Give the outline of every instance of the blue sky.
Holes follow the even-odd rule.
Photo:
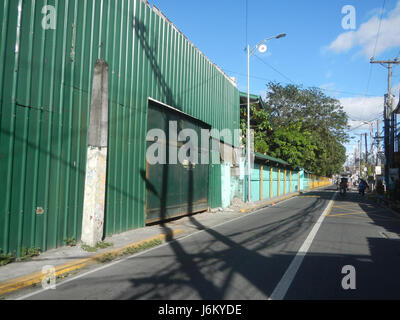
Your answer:
[[[246,21],[246,0],[152,0],[149,2],[159,8],[211,61],[215,63],[229,75],[237,78],[238,88],[243,91],[247,91],[247,57],[244,49],[248,42],[252,47],[267,37],[286,32],[287,38],[269,41],[268,52],[251,57],[251,93],[264,95],[267,81],[301,84],[305,87],[314,86],[324,88],[326,93],[339,99],[352,121],[350,123],[355,129],[361,122],[381,118],[383,107],[383,96],[387,90],[387,70],[378,64],[371,65],[369,61],[374,53],[376,59],[392,59],[400,55],[400,0],[333,0],[329,1],[311,0],[282,0],[278,1],[266,0],[248,0],[247,24]],[[356,18],[356,30],[345,30],[342,26],[342,20],[345,16],[341,9],[346,5],[351,5],[355,8]],[[393,86],[397,104],[400,88],[400,66],[393,71]],[[352,133],[370,132],[369,126],[364,126]],[[347,148],[349,153],[353,152],[354,144],[349,144]]]

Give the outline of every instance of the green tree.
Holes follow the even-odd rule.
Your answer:
[[[262,109],[254,105],[251,105],[251,113],[250,126],[254,131],[254,145],[255,151],[264,154],[268,153],[270,149],[268,143],[268,138],[272,133],[272,129],[269,118],[269,114]],[[243,133],[247,133],[247,108],[241,108],[241,129]],[[246,135],[243,138],[243,144],[246,144]]]
[[[327,176],[340,172],[346,160],[346,150],[343,144],[348,141],[347,128],[348,118],[339,101],[326,95],[318,88],[303,89],[299,86],[291,85],[284,86],[274,82],[269,83],[265,102],[266,110],[251,105],[251,128],[254,129],[255,151],[282,159],[294,166],[302,167],[316,174]],[[241,129],[246,133],[247,123],[247,108],[242,108],[241,113]],[[247,139],[244,137],[244,144]]]
[[[270,147],[270,155],[274,157],[280,158],[285,160],[294,166],[302,167],[307,163],[311,163],[315,156],[316,145],[312,142],[312,133],[302,128],[302,122],[294,123],[286,127],[281,126],[274,130],[267,140],[267,143]]]
[[[348,129],[348,117],[340,103],[337,99],[327,96],[319,88],[302,89],[300,86],[294,85],[281,86],[283,85],[274,82],[270,82],[267,87],[267,95],[266,99],[267,111],[270,115],[271,124],[274,129],[280,126],[284,126],[301,121],[304,128],[321,135],[327,132],[334,136],[337,141],[342,144],[348,142],[348,135],[346,132]]]
[[[270,152],[295,165],[299,165],[308,170],[320,175],[328,176],[341,171],[342,167],[346,160],[346,148],[342,145],[348,141],[348,135],[345,130],[348,130],[348,118],[339,101],[331,97],[327,96],[318,88],[302,89],[300,86],[292,85],[283,86],[274,82],[268,84],[267,98],[265,102],[270,123],[275,135],[280,132],[286,132],[286,137],[290,138],[294,135],[300,137],[303,144],[302,146],[296,145],[296,139],[291,139],[297,148],[303,152],[307,152],[307,156],[303,156],[293,157],[293,152],[289,153],[285,151],[286,145],[270,145]]]

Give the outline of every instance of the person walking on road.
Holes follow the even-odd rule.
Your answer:
[[[370,187],[368,185],[363,179],[361,179],[359,185],[359,195],[360,193],[363,197],[365,194],[365,189]]]

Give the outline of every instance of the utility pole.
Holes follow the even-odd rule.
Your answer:
[[[374,135],[373,137],[374,131],[374,126],[373,122],[371,122],[370,141],[370,162],[372,166],[375,163],[374,158]]]
[[[389,187],[389,168],[393,165],[394,161],[394,151],[395,119],[392,95],[391,94],[391,85],[392,69],[392,65],[396,65],[400,64],[400,62],[397,58],[393,60],[375,61],[373,56],[370,62],[371,64],[378,63],[388,69],[388,90],[387,97],[384,108],[385,134],[385,156],[386,160],[385,167],[385,178],[386,186]]]
[[[359,172],[360,176],[358,177],[362,178],[362,170],[361,166],[362,150],[362,134],[360,134],[359,147]]]
[[[380,121],[378,118],[377,123],[377,135],[376,133],[377,141],[377,154],[376,165],[380,165],[380,163],[381,165],[379,156],[380,150]]]
[[[357,155],[356,148],[354,148],[354,164],[353,162],[354,167],[353,174],[356,172],[357,162],[356,164],[356,159]]]
[[[367,133],[364,134],[365,138],[365,152],[366,166],[368,165],[368,152],[367,137]]]

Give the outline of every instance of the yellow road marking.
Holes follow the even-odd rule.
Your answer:
[[[399,222],[400,220],[400,219],[383,216],[379,214],[375,214],[381,211],[379,210],[380,211],[375,211],[369,212],[361,211],[355,212],[332,214],[328,215],[331,217],[345,217],[355,215],[357,215],[368,216],[364,218],[370,218],[370,216],[377,217],[379,218],[374,220],[396,221]]]
[[[400,220],[391,218],[381,217],[383,216],[375,213],[384,212],[384,209],[379,209],[372,211],[366,211],[364,210],[360,211],[361,208],[350,208],[337,205],[334,204],[327,213],[326,216],[333,217],[343,217],[355,215],[366,215],[377,216],[381,218],[381,220],[399,221]],[[335,213],[331,214],[332,209],[338,209],[346,211],[344,212]],[[375,206],[368,204],[369,208],[374,207],[372,208],[376,208]]]
[[[330,216],[329,215],[331,212],[333,208],[334,201],[333,200],[326,214],[326,216]]]
[[[314,195],[303,195],[299,197],[312,198],[320,198],[320,196]]]
[[[333,214],[328,215],[332,217],[341,216],[356,215],[364,215],[367,213],[360,211],[357,212],[347,213]]]
[[[385,217],[383,217],[379,215],[374,215],[378,217],[372,218],[365,214],[355,214],[353,215],[344,215],[339,217],[342,218],[358,218],[362,219],[369,220],[372,222],[379,221],[385,221],[400,222],[400,219]],[[334,218],[335,216],[333,215],[328,216]]]
[[[99,259],[104,256],[108,254],[117,255],[123,252],[127,249],[131,247],[135,247],[151,241],[157,240],[161,240],[166,241],[167,237],[172,236],[176,236],[184,232],[182,229],[177,229],[168,234],[165,233],[124,246],[125,247],[110,250],[81,259],[78,259],[70,263],[54,267],[56,270],[55,275],[57,276],[81,269],[91,264],[98,263]],[[8,281],[6,282],[0,283],[0,296],[35,284],[39,284],[45,276],[40,270],[31,274],[22,276]]]
[[[339,208],[340,209],[353,211],[359,209],[361,208],[359,208],[355,209],[353,205],[353,208],[349,208],[340,206],[336,206],[333,208]]]
[[[347,212],[339,212],[335,213],[335,215],[338,214],[344,214],[342,215],[349,214],[363,213],[367,214],[382,213],[384,213],[384,211],[382,210],[367,211],[363,210],[353,211],[354,210]]]

